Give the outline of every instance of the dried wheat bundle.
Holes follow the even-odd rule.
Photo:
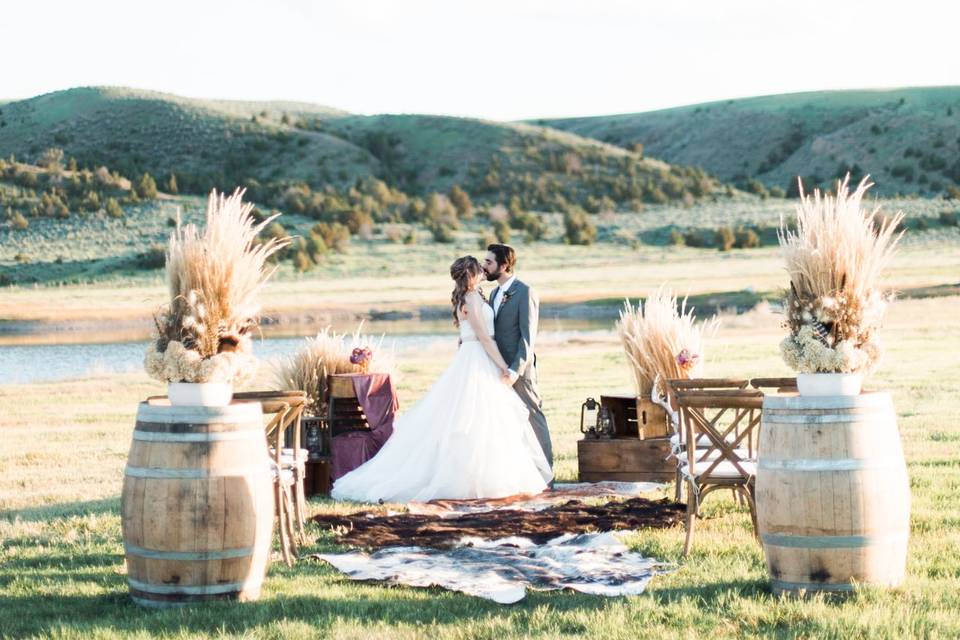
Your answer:
[[[171,235],[166,255],[166,269],[170,300],[155,317],[156,336],[148,350],[145,364],[149,375],[164,381],[208,382],[237,380],[240,375],[252,375],[250,368],[255,365],[251,352],[251,331],[256,327],[260,307],[258,298],[263,286],[276,269],[267,266],[267,258],[289,243],[289,239],[272,239],[264,243],[258,242],[258,235],[275,216],[256,224],[252,214],[253,204],[242,202],[243,190],[238,189],[230,196],[211,192],[208,201],[204,228],[200,229],[191,224],[177,227]]]
[[[697,323],[693,308],[688,309],[686,299],[680,301],[668,290],[662,286],[656,293],[648,297],[645,303],[639,301],[634,308],[627,299],[621,312],[617,328],[634,377],[638,396],[649,397],[654,382],[658,377],[663,380],[699,377],[703,369],[704,357],[703,349],[704,335],[714,330],[719,322],[715,319],[705,323]]]
[[[383,347],[383,336],[376,338],[362,334],[362,321],[353,334],[338,334],[327,327],[312,338],[307,338],[303,347],[295,353],[281,361],[274,371],[275,384],[282,389],[305,391],[307,398],[307,411],[312,415],[324,415],[329,375],[360,372],[360,365],[351,363],[350,356],[354,348],[370,348],[374,356],[368,368],[371,372],[389,373],[395,378],[397,373],[393,353]]]
[[[778,238],[790,278],[790,289],[784,302],[790,334],[780,345],[786,364],[802,373],[827,372],[871,372],[877,364],[882,352],[876,334],[891,296],[882,289],[881,277],[895,254],[895,248],[903,234],[895,231],[903,216],[902,211],[890,218],[880,216],[880,206],[869,211],[863,207],[863,197],[872,185],[865,177],[851,194],[848,174],[844,180],[838,181],[836,195],[823,194],[817,189],[812,196],[802,193],[797,208],[796,230],[788,230],[782,220]]]

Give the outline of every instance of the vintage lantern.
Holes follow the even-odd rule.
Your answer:
[[[599,409],[599,404],[593,397],[588,397],[581,407],[581,414],[580,429],[586,438],[594,438],[598,437],[597,426],[600,417],[594,413]],[[590,411],[590,415],[586,414]]]
[[[597,418],[597,428],[598,436],[602,438],[612,438],[615,434],[614,420],[611,412],[609,408],[605,406],[602,406]]]

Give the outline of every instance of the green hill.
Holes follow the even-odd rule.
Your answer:
[[[198,100],[132,89],[95,87],[70,89],[0,106],[0,157],[12,155],[34,164],[48,148],[61,148],[82,167],[105,165],[131,178],[149,172],[161,181],[175,173],[180,190],[199,194],[214,186],[227,189],[242,183],[264,202],[280,202],[279,196],[292,184],[303,183],[315,190],[348,188],[361,178],[376,177],[412,195],[425,195],[458,184],[480,201],[505,202],[517,196],[524,207],[557,210],[576,204],[592,211],[701,197],[719,184],[701,171],[650,160],[616,146],[543,127],[459,118],[412,115],[357,116],[320,106],[275,102],[260,103]]]
[[[35,162],[48,147],[61,148],[82,166],[106,165],[129,177],[147,172],[159,177],[176,174],[181,189],[203,191],[216,184],[236,183],[251,179],[264,182],[282,178],[294,180],[334,180],[374,174],[378,163],[369,153],[338,138],[320,133],[298,131],[284,123],[294,118],[342,115],[338,110],[296,103],[265,103],[193,100],[165,94],[120,88],[96,87],[60,91],[0,106],[0,154]]]
[[[960,86],[882,90],[834,91],[778,95],[706,103],[644,113],[536,121],[542,124],[631,149],[639,142],[646,153],[672,163],[699,166],[722,180],[744,183],[754,177],[766,185],[788,189],[798,175],[810,177],[809,182],[825,185],[848,170],[860,175],[869,173],[877,184],[877,193],[918,193],[931,196],[960,185]]]

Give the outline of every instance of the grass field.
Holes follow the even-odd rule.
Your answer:
[[[523,603],[508,607],[434,589],[393,588],[350,582],[325,565],[303,560],[291,569],[275,563],[269,571],[262,600],[251,604],[222,603],[173,611],[145,611],[132,604],[126,594],[119,516],[119,492],[137,401],[162,389],[143,375],[0,388],[0,636],[70,638],[415,638],[616,638],[785,637],[852,638],[957,637],[960,633],[960,557],[956,552],[960,539],[960,461],[956,454],[960,433],[956,380],[960,377],[960,297],[902,301],[893,306],[884,332],[889,354],[870,386],[893,392],[910,472],[913,497],[908,577],[904,587],[889,591],[864,589],[845,601],[819,598],[799,602],[771,596],[761,550],[751,535],[748,514],[725,495],[708,499],[691,558],[682,560],[683,530],[639,531],[628,539],[635,550],[679,564],[676,572],[656,578],[642,596],[606,599],[568,593],[531,594]],[[574,480],[578,410],[583,397],[630,386],[630,377],[613,335],[606,339],[546,344],[539,351],[545,408],[556,443],[558,478]],[[709,375],[786,375],[776,349],[781,335],[776,316],[757,312],[731,319],[709,345]],[[447,362],[450,352],[441,350],[402,362],[401,402],[409,407]],[[336,550],[328,534],[313,528],[308,552]],[[689,283],[699,275],[716,280],[715,269],[690,267]],[[345,508],[317,499],[310,504],[313,513]],[[909,278],[910,269],[902,266],[898,277]],[[569,280],[557,274],[557,289]]]

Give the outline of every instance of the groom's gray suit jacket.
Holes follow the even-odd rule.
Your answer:
[[[519,375],[514,388],[529,410],[531,426],[551,467],[553,463],[552,444],[546,419],[542,411],[542,405],[537,386],[537,378],[535,348],[539,317],[539,299],[529,286],[515,279],[510,288],[505,292],[505,296],[495,317],[495,341],[500,352],[510,369]],[[489,298],[492,307],[499,292],[498,286]]]

